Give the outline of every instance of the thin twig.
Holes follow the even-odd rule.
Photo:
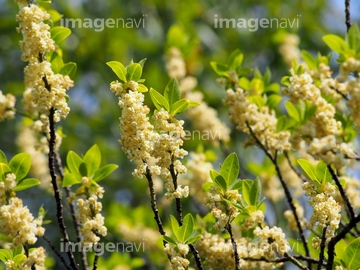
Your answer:
[[[290,261],[301,269],[305,270],[309,270],[309,268],[303,265],[294,257],[289,255],[290,254],[285,253],[284,256],[288,258],[289,260]]]
[[[353,219],[351,219],[349,223],[336,235],[331,239],[328,245],[328,252],[327,270],[332,270],[333,263],[334,259],[334,252],[335,246],[339,241],[345,237],[347,233],[349,233],[352,229],[356,227],[357,223],[360,222],[360,215],[358,215]]]
[[[305,250],[306,256],[310,256],[309,248],[308,248],[303,229],[302,228],[300,220],[297,214],[295,205],[294,205],[292,196],[289,189],[286,184],[284,180],[280,169],[277,161],[267,149],[260,141],[254,133],[248,123],[246,123],[246,124],[249,129],[250,133],[253,137],[257,143],[264,152],[270,159],[274,165],[278,176],[282,186],[288,203],[295,218],[296,222],[299,232],[301,240],[303,244]],[[309,267],[311,270],[311,264],[309,261]]]
[[[284,151],[284,154],[287,160],[290,167],[300,179],[304,182],[306,182],[306,180],[294,166],[291,161],[287,151]]]
[[[232,227],[230,222],[229,220],[226,227],[225,227],[229,234],[231,239],[234,255],[235,264],[235,268],[236,270],[240,270],[240,260],[237,248],[237,245],[235,240],[233,236]]]
[[[78,220],[76,216],[76,210],[75,205],[73,201],[71,201],[70,203],[69,201],[70,212],[74,225],[77,241],[79,243],[81,243],[82,239],[82,235],[80,231],[80,225]],[[64,178],[64,172],[61,158],[58,152],[56,151],[55,150],[55,154],[56,166],[62,181]],[[85,249],[81,249],[81,257],[83,270],[87,270],[88,268],[87,257]],[[65,193],[67,198],[69,198],[71,193],[71,191],[70,187],[65,187]]]
[[[321,270],[325,257],[324,255],[326,244],[326,232],[328,227],[326,226],[323,230],[321,241],[320,250],[319,258],[319,262],[317,268],[317,270]]]
[[[65,241],[65,243],[69,245],[70,241],[67,233],[66,226],[64,221],[62,200],[59,188],[57,182],[57,177],[55,169],[55,147],[56,135],[55,130],[54,117],[55,109],[51,107],[49,114],[49,123],[50,135],[49,144],[48,165],[50,170],[51,182],[53,187],[56,204],[57,214],[56,214],[59,226]],[[71,250],[69,249],[67,252],[68,258],[69,256],[70,263],[73,269],[78,269],[78,265],[76,263],[75,259]],[[47,86],[50,88],[45,77],[43,77],[44,82],[46,87]]]
[[[350,0],[345,0],[345,22],[347,30],[348,33],[351,26],[350,11]]]
[[[63,264],[66,269],[68,270],[72,270],[71,266],[67,263],[65,259],[61,254],[53,245],[50,240],[45,237],[45,235],[43,235],[42,238],[47,242],[50,247],[60,260]]]

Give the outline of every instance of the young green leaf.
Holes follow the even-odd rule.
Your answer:
[[[169,243],[176,245],[178,244],[177,241],[176,241],[170,237],[165,235],[163,235],[163,239]]]
[[[182,237],[180,233],[180,227],[177,220],[174,216],[170,215],[170,218],[172,230],[177,240],[177,241],[181,242],[181,237]]]
[[[6,163],[7,165],[8,162],[6,156],[4,152],[0,150],[0,163]]]
[[[285,104],[287,111],[290,117],[294,119],[296,122],[300,123],[301,121],[301,117],[299,112],[292,102],[291,101],[287,101]]]
[[[124,83],[127,82],[126,76],[127,72],[127,71],[124,65],[121,63],[117,61],[111,61],[106,63],[113,71],[117,76],[119,78],[120,82]]]
[[[209,173],[211,177],[211,178],[215,183],[215,178],[219,175],[220,175],[218,172],[212,169],[211,169]]]
[[[29,153],[21,153],[16,155],[10,160],[9,165],[9,166],[11,170],[16,176],[16,182],[17,182],[24,178],[28,173],[30,169],[31,165],[31,157]]]
[[[145,63],[147,59],[148,58],[145,58],[141,60],[140,59],[139,63],[142,68],[143,68]]]
[[[210,64],[214,71],[220,76],[229,77],[228,70],[229,72],[229,68],[225,65],[218,63],[214,61],[210,62]]]
[[[237,180],[239,173],[240,169],[238,157],[237,156],[234,152],[229,155],[228,155],[224,161],[224,162],[220,167],[220,174],[222,175],[226,182],[228,186],[230,186]]]
[[[62,182],[62,186],[65,187],[69,187],[74,185],[75,184],[81,184],[80,178],[79,178],[73,174],[71,173],[65,173],[65,175]]]
[[[34,178],[28,178],[20,181],[13,189],[13,191],[18,191],[27,189],[40,184],[40,181]]]
[[[93,180],[97,182],[105,178],[109,175],[115,170],[118,168],[118,165],[114,164],[108,164],[102,167],[98,170],[95,173]]]
[[[352,49],[357,53],[359,53],[360,51],[360,33],[358,25],[355,23],[353,24],[352,24],[348,32],[346,37],[347,43],[348,43],[350,48]]]
[[[9,166],[7,165],[9,164],[4,163],[0,163],[0,178],[3,180],[5,180],[6,174],[7,173],[11,172],[11,170]]]
[[[356,238],[347,246],[343,260],[346,264],[346,269],[350,269],[352,270],[359,269],[360,267],[360,238]]]
[[[178,81],[174,78],[170,80],[170,81],[166,86],[164,93],[164,96],[167,100],[170,106],[171,108],[173,104],[180,100],[180,89]]]
[[[203,185],[203,190],[204,192],[208,192],[212,186],[213,187],[215,184],[212,182],[208,182]]]
[[[336,35],[329,34],[331,35],[326,35],[322,38],[323,40],[328,46],[331,49],[335,52],[340,54],[341,53],[348,48],[348,46],[344,40],[344,39]]]
[[[229,60],[229,62],[228,67],[229,65],[229,70],[236,70],[241,66],[244,56],[239,49],[237,49],[230,55]]]
[[[71,34],[71,30],[69,28],[60,26],[55,26],[57,27],[53,27],[50,29],[50,33],[52,38],[55,42],[57,44],[59,44],[61,41],[65,39]]]
[[[61,69],[62,69],[64,65],[62,57],[57,53],[55,52],[54,51],[51,55],[50,61],[51,65],[51,69],[55,72],[53,73],[59,73]]]
[[[191,214],[189,213],[184,217],[183,221],[183,225],[181,226],[179,231],[180,231],[181,238],[181,242],[184,243],[186,239],[190,238],[193,234],[194,222],[194,220]]]
[[[228,188],[228,185],[226,181],[222,175],[217,175],[214,180],[214,181],[218,186],[219,188],[223,190],[223,192],[226,192]]]
[[[87,170],[87,176],[92,177],[99,168],[101,163],[101,153],[99,147],[95,144],[86,152],[84,158],[84,162],[86,166]]]
[[[194,243],[203,237],[200,235],[196,235],[194,236],[193,236],[187,239],[186,240],[184,243],[185,244],[190,244]]]
[[[315,174],[317,178],[318,179],[320,184],[325,184],[326,182],[331,183],[333,180],[331,175],[329,171],[325,162],[323,161],[321,161],[317,163]]]
[[[154,89],[152,88],[150,88],[150,96],[152,100],[152,101],[157,109],[160,110],[162,108],[163,108],[167,111],[169,111],[170,110],[168,100],[167,102],[166,98]]]
[[[252,205],[257,205],[258,200],[259,202],[261,191],[261,186],[259,178],[256,178],[253,182],[249,193],[250,197],[251,206]]]
[[[243,179],[242,181],[241,179],[242,185],[241,191],[239,190],[241,192],[242,196],[242,197],[244,201],[247,205],[252,205],[252,200],[250,196],[250,192],[253,182],[253,180],[251,180]]]
[[[77,67],[76,63],[73,62],[69,62],[65,64],[61,69],[59,73],[65,76],[67,75],[71,78],[74,78],[77,68]]]
[[[15,256],[14,255],[13,260],[15,265],[19,266],[23,263],[22,262],[26,260],[28,258],[24,255],[26,254],[19,254]]]
[[[133,63],[127,67],[127,73],[126,75],[127,81],[132,81],[130,80],[137,82],[141,77],[142,73],[142,69],[141,65],[137,63]]]
[[[174,116],[178,114],[180,114],[185,111],[188,107],[190,103],[188,99],[180,99],[172,105],[171,106],[171,112],[170,112],[172,116]]]
[[[302,50],[301,53],[302,57],[309,68],[309,69],[313,70],[317,70],[317,65],[316,60],[308,51],[304,50]]]
[[[316,171],[315,166],[307,160],[305,159],[298,159],[297,161],[298,163],[311,180],[316,181],[317,183]]]
[[[147,92],[148,90],[148,88],[143,84],[138,84],[138,86],[136,90],[139,92]]]
[[[82,176],[79,171],[79,167],[83,160],[81,157],[74,152],[73,151],[69,151],[66,159],[67,165],[67,166],[72,174],[78,178],[81,178]]]
[[[276,131],[279,132],[285,130],[287,126],[287,119],[285,115],[283,115],[279,117],[278,120],[277,124],[276,125]]]
[[[5,263],[7,260],[11,260],[13,257],[10,251],[5,249],[0,249],[0,260]]]

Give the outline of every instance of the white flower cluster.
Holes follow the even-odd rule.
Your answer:
[[[20,245],[30,244],[34,244],[37,240],[37,236],[43,236],[45,229],[41,225],[41,221],[35,219],[26,206],[23,206],[22,200],[16,197],[10,198],[10,199],[8,204],[1,205],[0,210],[0,229],[1,233],[6,235],[12,238],[12,243],[13,247],[17,247]]]
[[[188,254],[189,250],[189,246],[184,244],[178,244],[177,247],[179,251],[177,251],[172,247],[168,244],[166,244],[164,248],[164,252],[171,257],[171,265],[172,269],[177,270],[187,270],[190,263],[188,259],[185,258],[186,254]]]
[[[250,216],[246,217],[245,221],[244,222],[241,227],[243,231],[247,231],[252,228],[253,228],[259,224],[259,223],[263,222],[265,217],[263,212],[260,210],[256,210],[258,211],[251,212]]]
[[[340,74],[337,79],[338,81],[343,82],[347,80],[351,72],[355,72],[358,73],[360,72],[360,60],[352,57],[346,59],[346,61],[341,64],[340,67]]]
[[[81,226],[80,230],[83,236],[82,243],[83,247],[90,248],[95,244],[100,241],[99,235],[106,236],[107,232],[107,229],[104,225],[104,218],[101,214],[102,206],[101,202],[98,202],[98,198],[103,198],[104,189],[98,185],[96,187],[90,186],[91,184],[87,177],[83,177],[82,182],[86,191],[86,198],[77,198],[76,202],[78,207],[77,217]]]
[[[327,244],[334,235],[335,235],[335,231],[338,227],[341,219],[341,213],[340,215],[341,208],[340,204],[331,196],[334,195],[336,190],[334,186],[327,182],[324,188],[323,187],[323,192],[319,193],[316,190],[315,186],[308,182],[305,182],[302,187],[305,192],[305,195],[309,197],[309,205],[313,208],[313,212],[311,217],[307,226],[309,229],[313,229],[316,225],[323,229],[327,226],[326,235],[325,234]],[[315,239],[315,248],[320,247],[316,243]]]
[[[6,119],[13,119],[15,115],[15,105],[16,99],[14,95],[7,93],[9,94],[4,95],[0,89],[0,122]]]
[[[282,257],[286,252],[290,250],[290,247],[281,228],[275,226],[271,228],[267,226],[263,228],[257,227],[254,231],[254,235],[259,238],[259,244],[258,244],[261,248],[257,254],[260,257],[264,257],[269,260],[274,260],[277,256]]]
[[[286,34],[286,35],[282,44],[280,45],[279,50],[280,53],[284,59],[285,62],[287,66],[291,67],[293,61],[299,62],[300,60],[301,55],[300,51],[298,47],[300,40],[298,36],[294,34]]]
[[[228,89],[226,93],[226,97],[224,102],[229,108],[230,121],[237,125],[237,129],[247,133],[251,133],[247,125],[248,124],[254,134],[264,146],[268,148],[271,152],[288,150],[292,147],[289,142],[290,133],[287,131],[276,132],[277,119],[274,111],[270,111],[268,107],[264,106],[260,109],[253,103],[249,101],[246,94],[243,89],[237,88],[236,91]]]
[[[359,108],[360,100],[360,78],[356,78],[348,82],[346,90],[350,94],[351,98],[348,102],[348,104],[350,111],[351,118],[354,122],[358,129],[360,129],[360,112]]]
[[[151,124],[147,115],[150,111],[148,107],[144,105],[144,96],[141,92],[137,92],[135,88],[137,85],[127,83],[127,89],[131,84],[132,89],[127,92],[119,82],[115,82],[110,85],[110,90],[119,96],[119,105],[122,109],[122,114],[120,118],[120,131],[121,137],[119,142],[129,159],[139,163],[133,174],[134,178],[142,178],[149,171],[151,175],[160,175],[165,183],[164,187],[168,192],[164,195],[168,198],[178,198],[187,197],[190,189],[186,186],[178,185],[175,190],[173,182],[173,177],[179,174],[185,174],[187,170],[180,160],[188,153],[182,148],[183,142],[182,138],[186,135],[183,129],[184,121],[175,119],[166,111],[162,109],[154,113],[152,117],[154,125]],[[155,162],[151,161],[151,158],[155,158]],[[149,163],[154,163],[151,167]]]
[[[314,76],[327,81],[328,85],[322,82],[320,89],[316,86],[312,76],[308,71],[300,75],[295,75],[293,70],[291,70],[292,75],[290,78],[291,85],[282,92],[288,95],[293,102],[296,103],[300,100],[308,101],[313,105],[317,106],[315,114],[305,126],[301,130],[302,135],[298,139],[312,138],[308,141],[309,145],[307,152],[316,158],[323,160],[328,164],[335,164],[337,169],[341,169],[348,162],[344,159],[344,155],[352,155],[353,151],[350,144],[341,142],[341,138],[339,136],[341,133],[341,123],[335,119],[335,115],[336,111],[334,106],[326,101],[322,96],[322,92],[328,95],[332,87],[336,87],[342,91],[344,87],[340,87],[339,84],[333,85],[334,82],[329,78],[330,74],[326,65],[320,65],[322,70],[320,74],[315,74]]]
[[[190,101],[199,103],[201,105],[190,108],[185,111],[186,116],[192,121],[195,130],[201,131],[202,139],[210,141],[213,145],[218,145],[219,141],[228,142],[230,138],[230,130],[218,117],[217,111],[213,108],[209,107],[207,103],[204,101],[204,97],[202,93],[198,91],[192,92],[192,91],[197,85],[197,79],[191,76],[186,76],[186,66],[180,51],[175,47],[171,47],[167,55],[167,70],[170,77],[179,80],[182,97],[190,100]]]
[[[17,20],[20,24],[17,30],[23,34],[23,39],[20,43],[22,54],[22,60],[30,63],[25,69],[25,86],[31,89],[32,97],[28,100],[24,99],[23,103],[28,104],[25,108],[33,108],[35,106],[40,115],[48,116],[51,108],[55,108],[55,113],[54,120],[57,122],[66,117],[70,110],[66,101],[66,90],[73,86],[73,82],[68,76],[64,76],[60,74],[54,74],[51,68],[51,64],[46,59],[46,52],[54,52],[56,48],[49,31],[50,26],[43,21],[50,19],[50,15],[34,4],[24,4],[25,1],[17,1],[20,5],[20,10],[17,16]],[[45,125],[44,128],[47,127],[47,117],[42,118]],[[28,94],[23,97],[26,98]]]
[[[284,216],[287,220],[288,221],[290,230],[294,231],[298,231],[297,223],[294,215],[292,211],[291,210],[287,210],[284,212]],[[306,220],[304,216],[304,208],[299,203],[295,203],[296,213],[300,221],[300,224],[302,228],[305,228],[306,224]]]
[[[25,270],[29,270],[34,269],[34,267],[37,269],[43,269],[46,257],[45,250],[42,246],[38,248],[32,248],[29,252],[28,258],[20,263],[22,264],[20,265],[16,265],[14,260],[6,260],[5,265],[7,270],[19,270],[17,269]]]

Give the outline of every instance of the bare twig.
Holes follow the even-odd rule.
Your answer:
[[[48,239],[44,236],[41,237],[47,242],[50,247],[60,260],[63,264],[66,269],[68,270],[72,270],[71,266],[67,263],[65,259],[61,254],[53,245],[49,239]]]
[[[325,258],[324,255],[326,244],[326,237],[327,225],[323,230],[321,241],[320,249],[319,262],[317,268],[317,270],[321,270],[323,263]]]
[[[229,233],[231,240],[233,248],[234,253],[235,267],[236,270],[240,270],[240,260],[237,248],[237,245],[235,239],[234,240],[231,224],[229,220],[225,228]]]
[[[350,0],[345,0],[345,25],[346,23],[347,32],[348,32],[351,26],[350,11]]]

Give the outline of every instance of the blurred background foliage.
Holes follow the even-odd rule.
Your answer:
[[[175,24],[181,27],[195,43],[185,57],[188,72],[199,80],[197,90],[202,91],[208,104],[218,110],[223,121],[227,122],[226,112],[221,101],[224,95],[222,88],[215,83],[216,75],[211,69],[210,61],[226,62],[230,53],[239,48],[245,55],[243,66],[257,68],[262,72],[269,66],[273,75],[273,80],[277,83],[289,70],[279,52],[279,46],[285,33],[296,33],[301,40],[300,49],[326,54],[330,51],[321,39],[323,35],[331,33],[343,36],[346,31],[343,1],[309,0],[288,1],[276,0],[269,1],[251,0],[233,1],[197,0],[177,0],[173,1],[157,0],[110,1],[106,0],[62,0],[51,3],[50,7],[62,14],[64,18],[115,18],[132,18],[145,20],[143,28],[106,28],[102,31],[88,28],[74,28],[70,37],[63,42],[64,62],[77,62],[77,71],[74,78],[75,86],[69,91],[71,114],[61,124],[64,135],[60,153],[64,160],[69,149],[79,153],[85,153],[88,148],[95,143],[99,145],[103,158],[103,163],[117,163],[119,167],[112,176],[102,182],[106,190],[103,205],[109,233],[105,241],[120,241],[124,235],[124,229],[118,224],[125,224],[135,232],[147,228],[158,238],[156,226],[150,211],[149,199],[146,180],[133,180],[131,173],[134,167],[127,159],[118,144],[120,108],[114,95],[109,91],[109,83],[116,79],[115,74],[106,66],[105,62],[115,60],[126,64],[133,58],[135,62],[147,57],[143,76],[146,80],[145,84],[161,91],[169,81],[166,70],[166,38],[168,29]],[[21,111],[21,95],[24,90],[23,79],[23,69],[26,63],[21,61],[21,53],[17,42],[23,37],[15,30],[18,24],[15,19],[18,9],[13,1],[0,0],[0,89],[5,93],[11,93],[17,96],[17,108]],[[214,17],[216,13],[218,17],[233,18],[276,18],[299,19],[299,27],[283,29],[259,29],[255,33],[246,29],[214,28]],[[149,252],[135,254],[112,254],[113,258],[106,263],[100,262],[106,269],[114,269],[112,263],[123,261],[124,269],[135,268],[140,265],[150,265],[150,261],[157,266],[145,269],[161,269],[165,259],[164,255],[149,247]],[[0,148],[10,157],[19,151],[15,141],[22,117],[18,115],[16,121],[8,121],[0,123]],[[20,194],[33,212],[43,203],[52,217],[54,202],[43,190],[37,188],[25,194]],[[258,153],[252,149],[242,150],[242,135],[232,131],[232,141],[227,149],[238,153],[244,165],[250,159],[256,160]],[[218,167],[225,154],[222,150],[202,141],[203,150],[212,149],[217,155],[214,165]],[[352,21],[359,23],[360,9],[359,2],[353,1],[351,8]],[[201,212],[190,199],[184,199],[186,211]],[[196,150],[200,141],[186,142],[185,150]],[[57,231],[57,224],[49,224],[46,231]],[[163,215],[168,217],[172,209],[167,209]],[[140,256],[143,260],[132,260]],[[51,238],[57,239],[55,232]],[[157,245],[161,248],[161,240]]]

